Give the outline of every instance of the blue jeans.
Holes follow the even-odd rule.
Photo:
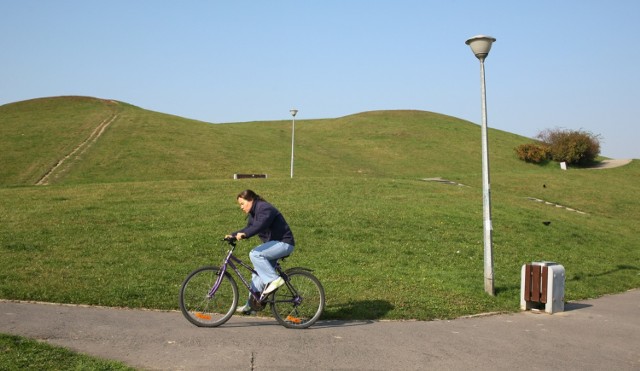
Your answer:
[[[278,241],[269,241],[253,249],[249,254],[250,260],[252,261],[254,268],[258,275],[252,274],[252,282],[251,287],[254,292],[261,292],[268,283],[278,278],[278,274],[275,270],[275,265],[278,259],[284,256],[290,255],[293,252],[294,246]]]

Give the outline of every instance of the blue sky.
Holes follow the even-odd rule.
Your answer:
[[[299,108],[297,119],[333,118],[369,110],[394,109],[413,109],[437,112],[481,123],[479,63],[465,43],[468,38],[482,33],[497,38],[486,63],[488,126],[532,138],[543,129],[563,128],[588,131],[601,136],[602,154],[613,158],[640,158],[640,49],[638,45],[640,0],[527,1],[335,0],[214,1],[117,0],[107,1],[65,0],[56,1],[0,0],[0,104],[48,96],[81,95],[120,100],[148,109],[214,123],[290,119],[289,108]]]

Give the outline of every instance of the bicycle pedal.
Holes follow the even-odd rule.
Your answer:
[[[252,310],[256,311],[260,311],[264,309],[266,305],[267,304],[261,301],[258,301],[253,298],[251,298],[249,302],[249,304]]]

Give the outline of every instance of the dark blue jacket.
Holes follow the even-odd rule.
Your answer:
[[[249,213],[247,226],[232,234],[235,235],[241,232],[246,234],[246,238],[258,235],[263,243],[270,241],[279,241],[287,243],[293,246],[295,245],[293,234],[289,226],[283,216],[274,206],[263,200],[255,200]]]

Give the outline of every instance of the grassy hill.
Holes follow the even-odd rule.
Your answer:
[[[72,163],[51,182],[64,184],[154,180],[227,179],[237,172],[266,173],[275,178],[289,176],[291,121],[280,121],[214,125],[150,111],[119,102],[80,97],[59,97],[20,102],[0,107],[0,128],[2,134],[3,160],[12,166],[3,167],[0,174],[0,185],[33,184],[61,159],[87,138],[93,129],[106,120],[114,119],[95,144],[78,158],[67,160]],[[356,176],[404,178],[418,178],[431,175],[454,176],[479,173],[480,144],[477,125],[452,117],[429,112],[413,111],[379,111],[326,120],[298,120],[296,130],[296,175],[302,177],[333,177]],[[500,131],[493,131],[491,141],[493,169],[525,170],[531,167],[516,160],[512,148],[528,139]]]
[[[292,226],[298,242],[291,264],[313,267],[328,292],[327,318],[448,318],[481,312],[518,310],[520,266],[531,261],[550,260],[562,263],[567,271],[566,296],[569,301],[640,287],[640,240],[635,232],[640,216],[638,198],[640,166],[636,160],[625,167],[607,170],[571,169],[563,172],[555,163],[540,167],[516,160],[513,148],[529,139],[493,129],[489,131],[497,297],[491,298],[483,292],[482,201],[479,126],[453,117],[422,111],[375,111],[332,119],[296,121],[295,178],[289,179],[291,121],[278,121],[220,124],[215,125],[145,110],[122,102],[82,97],[57,97],[0,105],[0,168],[0,258],[5,266],[0,275],[0,298],[176,309],[178,287],[188,272],[200,265],[216,263],[222,253],[215,240],[245,223],[233,199],[243,188],[253,188],[281,209]],[[233,173],[268,173],[268,180],[232,180]],[[465,185],[455,186],[421,180],[439,176]],[[48,186],[35,186],[46,175]],[[240,249],[249,251],[252,240]]]

